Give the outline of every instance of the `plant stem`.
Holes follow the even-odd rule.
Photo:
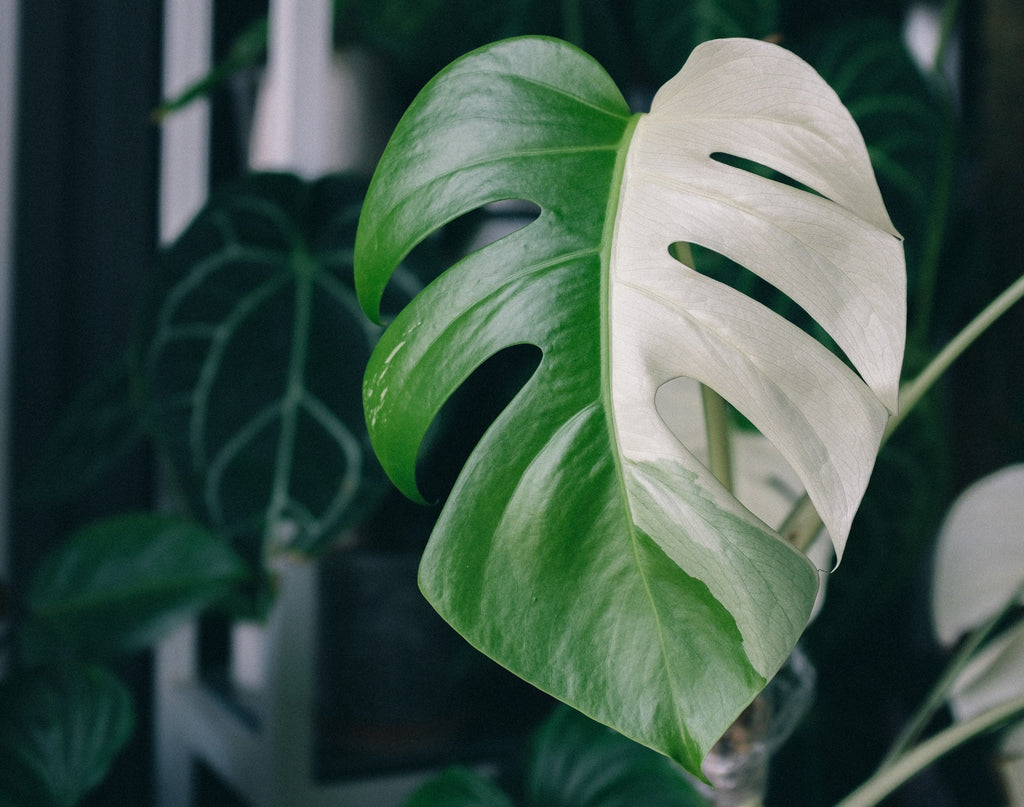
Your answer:
[[[902,386],[899,398],[899,411],[889,422],[883,436],[883,443],[955,360],[997,319],[1024,296],[1024,275],[1022,275],[989,304],[940,351],[917,377]]]
[[[1010,609],[1015,606],[1024,591],[1023,583],[1007,601],[1005,605],[988,620],[973,630],[961,644],[957,652],[934,685],[923,702],[903,729],[880,764],[879,770],[892,766],[916,741],[936,713],[946,702],[949,690],[961,672],[967,665],[980,645],[985,641]]]
[[[889,421],[882,437],[883,445],[893,432],[956,359],[997,319],[1024,296],[1024,274],[987,306],[939,352],[918,376],[902,386],[899,398],[899,411]],[[795,503],[779,529],[780,534],[796,547],[805,551],[821,527],[821,522],[805,492]]]
[[[732,460],[727,409],[724,399],[712,389],[702,384],[701,391],[708,445],[709,468],[714,475],[729,491],[733,490]]]
[[[780,534],[791,544],[799,550],[806,552],[823,525],[820,517],[806,492],[795,503],[779,529]]]
[[[851,794],[838,803],[835,807],[872,807],[941,757],[965,742],[1014,718],[1024,714],[1024,694],[989,709],[969,720],[952,725],[914,748],[889,766],[880,769]]]

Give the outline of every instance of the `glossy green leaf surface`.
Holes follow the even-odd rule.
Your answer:
[[[69,654],[87,658],[102,658],[146,647],[170,630],[191,619],[246,580],[249,572],[239,556],[222,539],[189,521],[151,514],[132,514],[99,521],[80,530],[44,558],[32,578],[26,597],[25,651],[42,659]]]
[[[104,778],[111,763],[127,741],[132,731],[134,716],[129,693],[112,674],[99,667],[72,667],[20,673],[0,683],[0,803],[8,807],[72,807]]]
[[[455,62],[429,83],[402,119],[371,183],[356,240],[356,282],[363,308],[373,315],[394,268],[409,250],[447,222],[495,200],[526,199],[542,210],[530,225],[465,257],[422,292],[391,324],[369,361],[363,401],[373,446],[393,482],[417,498],[416,461],[422,438],[445,400],[485,359],[511,344],[535,344],[544,354],[535,373],[480,440],[444,507],[421,564],[420,586],[439,612],[476,646],[544,690],[697,771],[705,753],[786,658],[806,624],[818,584],[815,568],[721,486],[665,424],[679,415],[672,394],[654,397],[673,378],[691,377],[718,391],[766,435],[791,465],[819,509],[840,555],[896,393],[902,355],[905,283],[901,244],[884,210],[860,134],[835,95],[807,65],[779,47],[750,40],[721,40],[702,45],[656,97],[649,114],[633,114],[605,72],[585,54],[555,39],[526,38],[495,43]],[[843,350],[857,372],[807,334],[761,305],[674,259],[669,249],[679,241],[719,252],[768,280],[807,310]],[[729,165],[723,154],[770,167],[814,192]]]

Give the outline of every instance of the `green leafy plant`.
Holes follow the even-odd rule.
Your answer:
[[[240,178],[215,194],[182,235],[161,254],[133,353],[139,406],[146,427],[169,462],[188,513],[238,547],[258,572],[282,551],[314,555],[336,542],[342,531],[370,512],[387,488],[369,448],[360,405],[360,379],[378,332],[359,312],[351,279],[352,246],[365,183],[346,176],[331,176],[310,184],[286,174],[255,174]]]
[[[427,37],[434,3],[337,3],[338,34],[387,52],[418,88],[423,66],[519,28],[562,34],[598,57],[604,68],[567,44],[532,38],[490,45],[451,66],[426,87],[399,128],[374,181],[357,244],[362,306],[373,315],[399,261],[431,234],[491,201],[525,198],[541,210],[536,222],[454,266],[398,317],[370,361],[365,398],[371,435],[387,470],[406,493],[421,499],[423,446],[443,404],[474,370],[507,347],[532,346],[538,368],[470,457],[425,554],[420,580],[431,602],[476,645],[534,683],[697,771],[704,752],[785,659],[811,613],[819,576],[804,555],[824,519],[839,558],[878,448],[961,351],[1024,292],[1019,281],[932,360],[929,325],[953,172],[952,128],[923,94],[907,95],[907,58],[892,29],[858,23],[798,48],[831,86],[793,56],[763,42],[733,41],[704,44],[643,115],[632,112],[610,75],[634,97],[675,72],[683,52],[714,36],[775,37],[779,11],[774,2],[503,3],[499,13]],[[307,185],[291,176],[250,176],[214,195],[189,232],[165,254],[131,361],[118,362],[65,424],[63,443],[47,453],[50,482],[95,482],[102,470],[95,453],[154,437],[170,461],[186,512],[240,550],[258,577],[277,552],[319,553],[373,501],[383,482],[365,449],[355,387],[378,331],[357,315],[349,284],[354,227],[364,188],[338,177]],[[196,583],[188,603],[127,587],[129,566],[106,577],[101,550],[122,551],[109,535],[75,559],[48,562],[61,585],[36,584],[20,634],[25,653],[47,670],[32,687],[19,675],[0,685],[4,705],[43,699],[68,738],[83,719],[111,726],[104,742],[67,765],[79,795],[101,776],[125,736],[124,697],[101,668],[75,663],[76,684],[51,677],[52,661],[102,646],[107,660],[235,590],[244,577]],[[777,444],[808,491],[785,519],[768,516],[744,488],[748,465],[732,425],[752,423]],[[849,805],[872,803],[940,754],[1016,713],[976,718],[965,709],[964,724],[923,744],[901,743]],[[927,537],[901,493],[899,524],[887,521],[877,576],[859,586],[879,603],[909,565]],[[11,719],[0,746],[23,754],[4,781],[12,789],[64,764],[55,743],[24,744],[28,706]],[[512,803],[493,783],[461,770],[421,796],[424,804]],[[206,93],[234,69],[261,60],[268,33],[262,20],[247,30],[225,63],[160,114]],[[553,741],[535,746],[532,766],[563,778],[544,798],[583,799],[570,785],[572,763]],[[596,727],[579,731],[573,753],[583,767],[611,748],[629,761],[642,750]],[[903,341],[902,248],[871,175],[871,165],[907,248],[912,322],[903,367],[916,375],[896,393]],[[909,450],[888,444],[881,467],[926,488]],[[83,618],[62,585],[90,601],[106,586],[126,597]],[[71,444],[86,473],[66,473]],[[34,804],[75,802],[42,790]],[[670,791],[678,780],[660,770],[653,779]],[[704,383],[699,405],[691,404],[691,379]],[[401,301],[415,290],[402,270]]]
[[[1000,742],[999,768],[1012,804],[1020,803],[1023,776],[1020,751],[1024,729],[1024,626],[1019,607],[1024,603],[1024,564],[1021,557],[1024,516],[1024,465],[1003,468],[972,484],[953,502],[939,530],[931,591],[932,621],[939,644],[951,653],[952,659],[883,758],[876,774],[842,802],[843,807],[866,807],[889,795],[898,785],[971,737],[1011,726]],[[952,723],[921,739],[939,712],[948,705],[953,717]]]
[[[373,445],[388,475],[409,497],[422,500],[417,477],[419,449],[442,405],[477,367],[506,348],[529,343],[539,350],[537,370],[482,438],[445,504],[421,563],[420,585],[429,600],[470,642],[531,682],[592,717],[675,759],[698,776],[704,754],[780,666],[803,631],[818,588],[814,567],[802,553],[823,523],[839,558],[879,447],[968,344],[1024,294],[1024,280],[1016,282],[931,360],[919,335],[913,364],[924,368],[901,388],[906,288],[902,245],[884,209],[861,134],[834,91],[805,63],[777,46],[750,40],[719,40],[698,46],[678,75],[659,91],[648,114],[633,113],[599,64],[565,42],[531,36],[488,45],[454,62],[425,86],[397,127],[370,186],[356,241],[356,282],[363,308],[373,318],[394,266],[429,235],[483,205],[507,199],[525,199],[540,210],[527,226],[463,258],[421,293],[389,326],[369,362],[363,401]],[[796,473],[807,492],[775,530],[730,493],[729,428],[722,397],[773,443]],[[933,242],[942,228],[946,198],[931,206],[897,157],[907,140],[894,136],[871,152]],[[721,259],[745,268],[808,313],[815,326],[782,317],[722,280]],[[882,103],[861,105],[861,116],[903,114],[916,126],[934,119],[926,106],[905,107],[881,92]],[[915,298],[924,309],[930,304],[936,254],[931,242]],[[707,455],[677,440],[694,417],[707,423]],[[702,412],[686,406],[683,378],[704,387]],[[867,788],[904,782],[912,766],[905,762],[898,777],[880,771]],[[869,50],[867,61],[893,58],[895,50]],[[975,724],[956,733],[957,745],[980,730]]]
[[[449,769],[423,786],[404,802],[404,807],[510,807],[517,804],[527,807],[629,807],[649,800],[665,807],[700,807],[707,803],[667,759],[570,709],[563,707],[554,710],[532,737],[521,781],[505,789],[479,773],[460,767]]]
[[[228,544],[189,521],[150,514],[129,514],[99,521],[77,531],[45,557],[31,579],[16,622],[17,668],[0,682],[0,803],[14,807],[72,807],[105,777],[110,766],[132,734],[135,711],[131,695],[110,668],[123,656],[142,650],[179,625],[217,604],[243,583],[249,571]]]
[[[671,433],[658,409],[672,410],[672,380],[693,377],[725,398],[775,443],[805,484],[840,553],[896,395],[902,354],[904,276],[900,241],[887,217],[857,128],[832,91],[804,62],[768,43],[724,40],[700,46],[646,114],[631,114],[614,84],[590,57],[555,39],[526,38],[490,45],[454,63],[427,85],[398,126],[371,184],[356,239],[356,272],[362,306],[373,316],[392,270],[419,241],[461,214],[503,198],[524,198],[542,209],[536,222],[459,262],[394,320],[370,361],[364,395],[370,435],[383,465],[400,489],[417,498],[416,458],[429,423],[451,392],[487,357],[518,342],[536,344],[544,354],[535,374],[477,447],[439,518],[421,567],[421,587],[440,613],[474,644],[541,688],[699,772],[701,758],[788,656],[806,623],[817,589],[817,573],[809,561],[745,508]],[[800,302],[834,338],[857,371],[794,325],[701,273],[688,253],[693,242],[737,260]],[[797,187],[749,171],[750,163],[769,167],[803,186]]]
[[[70,408],[42,458],[28,491],[37,501],[76,495],[101,478],[109,465],[145,438],[154,441],[172,474],[181,507],[176,516],[135,513],[106,519],[80,529],[44,559],[24,592],[16,623],[18,672],[0,683],[7,733],[0,766],[12,755],[0,795],[19,805],[73,804],[101,779],[131,730],[128,693],[105,668],[124,656],[148,647],[175,627],[217,607],[235,614],[263,610],[274,595],[269,565],[283,552],[312,557],[335,545],[344,531],[379,503],[387,485],[370,452],[362,418],[360,387],[363,368],[379,330],[360,313],[351,281],[352,244],[365,183],[345,176],[326,177],[312,184],[284,174],[249,175],[215,193],[182,236],[161,253],[130,357],[117,363]],[[80,723],[108,714],[111,731],[91,734],[76,746]],[[56,790],[40,789],[30,801],[32,776],[52,778]],[[52,735],[30,743],[42,714]],[[67,746],[76,752],[68,758],[56,753]]]

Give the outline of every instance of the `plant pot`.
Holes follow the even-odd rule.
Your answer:
[[[318,602],[319,645],[315,712],[318,725],[318,773],[325,777],[438,764],[453,760],[499,759],[509,753],[546,713],[551,701],[476,651],[437,615],[418,589],[417,578],[421,549],[371,549],[362,547],[334,552],[321,559]]]

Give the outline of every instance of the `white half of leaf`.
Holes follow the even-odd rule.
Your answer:
[[[793,506],[804,492],[803,484],[784,457],[764,436],[755,431],[735,429],[731,434],[731,454],[734,495],[749,511],[768,525],[777,528],[789,514]],[[657,392],[655,405],[659,415],[676,438],[696,458],[706,465],[709,461],[705,423],[700,385],[691,378],[678,378],[666,383]],[[806,554],[819,572],[819,589],[811,616],[812,622],[824,604],[828,574],[824,571],[832,566],[834,556],[831,543],[823,538],[812,542]]]
[[[840,559],[853,517],[867,484],[888,415],[895,406],[905,331],[905,273],[901,243],[885,212],[859,131],[835,94],[807,64],[782,48],[749,40],[720,40],[697,47],[681,72],[658,92],[651,110],[636,126],[625,165],[610,266],[611,385],[617,432],[623,457],[639,460],[672,454],[677,462],[699,464],[691,455],[667,447],[674,440],[650,404],[660,386],[684,375],[708,385],[733,404],[773,443],[797,474],[821,516]],[[859,375],[806,333],[753,300],[679,263],[669,255],[670,244],[681,241],[706,246],[747,267],[790,296],[830,333],[855,366]],[[818,191],[827,198],[724,165],[710,155],[723,152],[767,165]]]
[[[1024,464],[1017,464],[1002,469],[977,481],[960,494],[949,510],[940,529],[936,552],[932,591],[932,615],[937,637],[945,646],[952,646],[961,635],[983,623],[1003,608],[1024,583]]]

